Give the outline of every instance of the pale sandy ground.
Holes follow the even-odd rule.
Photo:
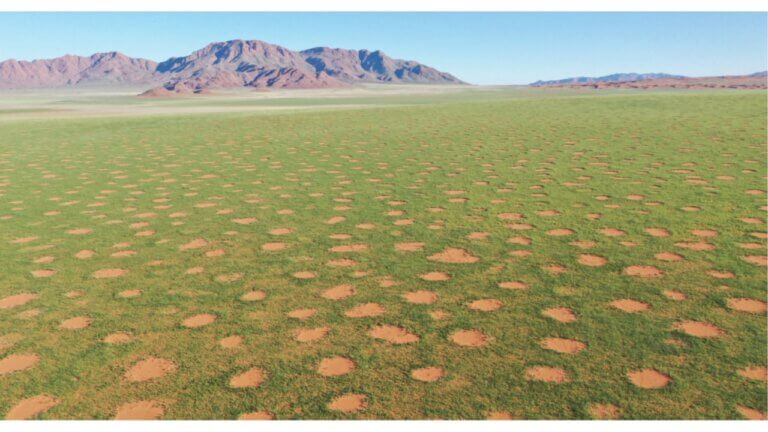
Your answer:
[[[112,88],[83,88],[0,90],[0,120],[41,119],[84,117],[143,116],[239,112],[278,112],[283,111],[374,107],[384,105],[403,105],[467,97],[473,98],[502,91],[500,87],[425,85],[366,85],[351,88],[329,89],[306,89],[262,91],[242,90],[219,91],[213,94],[183,97],[157,98],[136,97],[145,89],[134,87]]]

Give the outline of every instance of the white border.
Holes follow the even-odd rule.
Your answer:
[[[197,0],[70,0],[66,1],[46,0],[4,0],[0,5],[0,11],[133,11],[269,11],[273,12],[310,11],[381,11],[460,11],[464,12],[481,11],[495,12],[500,11],[541,12],[556,11],[693,11],[713,12],[726,11],[768,12],[768,2],[757,0],[708,1],[704,0],[546,0],[529,1],[479,0],[395,0],[377,1],[355,0],[288,0],[278,1],[230,0],[205,1]]]

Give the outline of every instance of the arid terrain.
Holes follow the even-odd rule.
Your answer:
[[[4,90],[0,101],[0,416],[12,419],[764,419],[766,415],[766,93],[759,90],[659,90],[561,88],[367,85],[309,90],[225,93],[174,98],[138,98],[136,89]]]

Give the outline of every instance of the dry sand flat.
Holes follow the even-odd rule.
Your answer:
[[[48,395],[38,395],[20,401],[9,410],[5,417],[6,420],[24,420],[31,419],[47,411],[60,403],[58,399]]]

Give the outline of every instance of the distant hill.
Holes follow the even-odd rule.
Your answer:
[[[380,51],[356,50],[329,48],[314,48],[298,52],[276,45],[256,40],[233,40],[213,43],[184,57],[174,57],[159,63],[149,60],[133,58],[117,52],[101,53],[86,57],[68,55],[54,59],[27,61],[7,60],[0,63],[0,88],[17,88],[123,84],[146,85],[151,89],[144,94],[148,96],[200,93],[223,88],[318,88],[341,87],[367,82],[384,83],[466,84],[452,75],[414,61],[394,59]]]
[[[531,86],[547,86],[558,85],[581,84],[587,84],[605,82],[615,82],[638,81],[668,78],[676,79],[685,78],[683,75],[675,75],[663,73],[616,73],[614,74],[598,77],[574,77],[556,80],[543,81],[539,81],[529,84]]]
[[[766,70],[748,75],[730,76],[698,77],[653,73],[647,74],[623,73],[609,75],[601,77],[579,77],[550,81],[539,81],[529,84],[534,87],[553,87],[592,88],[598,89],[607,88],[627,88],[640,89],[663,88],[692,89],[724,88],[733,89],[768,89],[767,75]]]

